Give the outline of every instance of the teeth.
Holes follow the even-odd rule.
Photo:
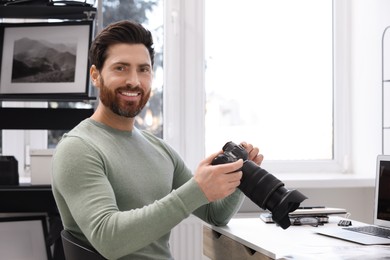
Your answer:
[[[139,95],[139,93],[129,92],[122,92],[121,94],[125,95],[126,96],[134,97]]]

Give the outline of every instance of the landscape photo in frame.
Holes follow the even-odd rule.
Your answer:
[[[89,83],[88,70],[88,52],[91,40],[92,32],[92,22],[87,21],[83,22],[32,23],[0,24],[1,41],[2,45],[0,79],[0,95],[6,95],[71,94],[87,95]]]

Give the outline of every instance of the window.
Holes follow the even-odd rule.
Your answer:
[[[344,157],[347,153],[348,143],[345,99],[347,82],[338,83],[348,78],[345,72],[347,50],[345,46],[347,41],[346,8],[345,1],[322,0],[318,1],[302,0],[292,1],[284,0],[272,1],[258,0],[230,1],[214,0],[200,1],[190,0],[183,6],[173,3],[167,7],[167,19],[172,27],[165,32],[169,46],[165,55],[170,57],[170,49],[175,43],[176,60],[172,58],[167,66],[171,68],[173,62],[180,64],[174,72],[167,68],[167,81],[176,76],[176,80],[181,87],[172,90],[172,84],[165,84],[171,89],[166,92],[165,109],[166,117],[165,124],[170,124],[174,120],[178,121],[176,127],[168,127],[172,132],[166,137],[171,143],[177,141],[176,146],[191,167],[195,168],[203,157],[218,150],[228,141],[239,142],[245,140],[257,145],[266,158],[263,166],[271,172],[344,172]],[[181,112],[174,110],[172,92],[175,94]],[[333,24],[337,19],[337,30],[333,30]],[[167,38],[176,36],[176,41]]]
[[[336,113],[341,111],[335,111],[333,64],[334,37],[333,26],[333,4],[331,0],[321,0],[317,1],[303,0],[290,1],[286,0],[271,1],[265,0],[250,0],[240,1],[239,7],[234,1],[211,0],[205,2],[206,6],[206,79],[205,83],[206,93],[205,137],[206,153],[213,152],[217,145],[230,140],[238,142],[247,140],[259,146],[268,161],[285,161],[284,165],[300,162],[299,171],[307,170],[307,163],[318,163],[311,171],[318,170],[320,163],[328,163],[327,170],[330,170],[329,163],[334,164],[337,159],[335,151],[339,152],[340,146],[336,142],[334,125]],[[217,20],[212,17],[222,5],[224,9]],[[245,12],[238,11],[241,7]]]
[[[280,0],[276,1],[262,0],[250,0],[240,1],[239,7],[235,1],[210,0],[206,2],[206,96],[206,152],[211,152],[220,144],[231,139],[237,142],[247,139],[260,146],[268,160],[333,160],[333,113],[332,34],[332,1],[328,0],[311,1],[307,0]],[[212,19],[222,5],[225,11],[220,14],[219,19]],[[245,12],[235,11],[238,7],[246,10]],[[236,13],[233,20],[231,13]]]

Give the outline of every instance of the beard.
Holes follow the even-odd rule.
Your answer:
[[[99,95],[100,101],[114,113],[120,116],[131,118],[135,118],[142,110],[148,101],[151,93],[151,90],[145,93],[144,89],[137,87],[120,87],[114,90],[110,90],[104,83],[103,77],[100,81],[100,93]],[[119,90],[136,91],[141,94],[141,100],[136,102],[132,101],[123,101],[117,97],[117,93],[119,93]]]

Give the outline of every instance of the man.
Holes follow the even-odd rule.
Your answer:
[[[101,32],[93,42],[90,51],[90,74],[93,85],[99,89],[100,102],[93,116],[85,120],[64,136],[58,145],[53,160],[53,192],[60,212],[64,227],[81,240],[90,244],[105,257],[109,259],[172,259],[169,247],[170,230],[192,213],[207,222],[216,225],[225,225],[238,209],[243,199],[243,194],[236,188],[240,182],[242,171],[236,171],[244,165],[242,160],[227,164],[211,165],[212,160],[222,151],[211,155],[202,161],[193,175],[176,152],[162,140],[145,131],[134,128],[134,119],[148,101],[151,91],[154,52],[151,34],[139,24],[128,21],[122,21],[110,25]],[[262,158],[258,149],[249,144],[242,143],[249,153],[249,158],[260,165]]]

